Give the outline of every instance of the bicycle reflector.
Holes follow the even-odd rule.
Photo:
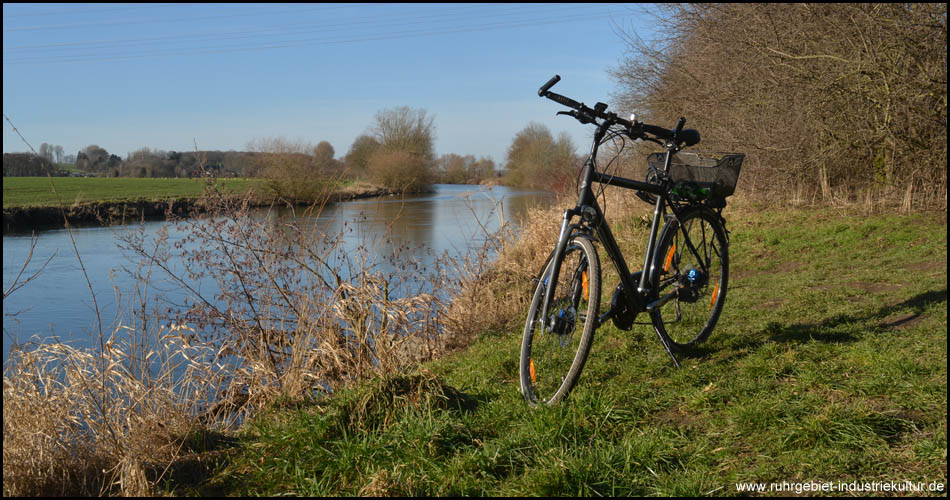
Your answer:
[[[677,244],[673,243],[665,258],[663,270],[664,272],[668,272],[672,262],[675,252]]]
[[[529,372],[532,383],[536,383],[535,370],[535,366],[532,357],[530,360],[529,358]]]
[[[585,270],[582,274],[582,285],[583,297],[585,301],[589,301],[589,284],[588,275]]]

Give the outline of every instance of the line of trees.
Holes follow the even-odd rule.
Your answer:
[[[29,176],[33,177],[50,175],[57,176],[63,176],[67,173],[60,169],[47,158],[29,153],[3,153],[2,174],[5,177],[16,177]]]
[[[90,145],[76,153],[75,165],[79,170],[91,175],[114,177],[192,177],[210,172],[219,176],[264,178],[266,187],[278,196],[291,201],[313,200],[325,190],[328,180],[361,180],[402,192],[426,191],[432,183],[469,183],[494,182],[501,175],[492,159],[451,153],[436,157],[434,153],[435,126],[433,117],[422,109],[399,107],[379,111],[372,126],[354,140],[347,153],[338,159],[334,148],[327,140],[314,145],[303,140],[289,140],[282,137],[253,139],[246,144],[246,151],[197,151],[187,152],[165,151],[144,147],[130,153],[123,159],[98,145]],[[508,152],[502,182],[509,185],[541,189],[562,190],[570,183],[580,165],[570,138],[564,132],[556,139],[545,126],[533,122],[515,136]],[[40,156],[23,153],[4,154],[4,176],[46,175],[47,169],[55,169],[51,159],[63,159],[60,148],[43,143]]]
[[[400,107],[378,111],[370,131],[356,138],[349,151],[342,160],[336,160],[334,147],[326,140],[314,146],[307,142],[273,138],[250,141],[248,149],[258,154],[255,159],[255,173],[266,180],[266,185],[280,197],[293,200],[313,199],[326,189],[326,183],[340,179],[362,179],[396,191],[415,192],[426,190],[435,181],[434,134],[434,119],[422,109]]]
[[[402,192],[424,191],[433,183],[467,183],[496,182],[501,173],[492,159],[451,153],[436,157],[434,153],[435,126],[433,117],[423,109],[398,107],[379,111],[372,126],[354,140],[347,153],[338,159],[334,147],[327,140],[314,145],[303,140],[291,140],[280,137],[253,139],[246,144],[246,151],[166,151],[144,147],[130,153],[123,159],[95,143],[80,150],[75,157],[75,165],[82,172],[97,176],[120,177],[192,177],[210,172],[218,176],[263,178],[266,187],[278,196],[291,201],[313,200],[327,188],[327,182],[339,180],[361,180]],[[509,185],[541,189],[561,190],[570,183],[580,163],[570,138],[562,133],[556,140],[546,126],[532,122],[515,137],[509,149],[501,182]],[[25,176],[46,175],[53,159],[63,159],[62,148],[43,143],[39,156],[25,153],[4,154],[4,176]]]
[[[440,157],[437,162],[438,179],[441,183],[456,184],[477,184],[494,177],[496,168],[493,160],[484,156],[476,159],[475,155],[461,155],[450,153]]]
[[[792,197],[831,200],[847,197],[903,197],[905,207],[935,200],[947,201],[947,85],[946,4],[733,4],[664,4],[657,6],[656,32],[664,38],[645,42],[632,33],[621,33],[629,50],[610,74],[621,86],[615,108],[636,112],[646,122],[673,125],[680,115],[688,117],[690,127],[702,131],[704,150],[746,152],[740,190],[783,200]],[[492,160],[452,154],[434,157],[435,119],[424,110],[399,107],[379,111],[367,132],[357,137],[341,160],[327,141],[315,145],[274,138],[252,142],[246,152],[165,152],[141,148],[123,160],[94,144],[77,153],[76,164],[83,171],[104,175],[167,177],[195,175],[201,165],[224,175],[267,178],[271,187],[291,198],[304,197],[316,187],[307,179],[356,178],[401,191],[423,191],[433,182],[479,182],[496,174]],[[581,164],[566,133],[555,137],[546,127],[532,122],[514,137],[505,157],[504,184],[558,191],[570,186]],[[63,159],[62,147],[43,143],[39,155],[49,161]],[[33,172],[41,167],[22,160],[8,170],[6,153],[3,172]]]
[[[70,164],[75,162],[75,156],[65,155],[63,147],[59,145],[53,145],[45,142],[40,145],[38,153],[3,153],[2,175],[6,177],[19,176],[67,176],[69,172],[60,167],[62,163]]]
[[[262,138],[249,141],[245,151],[204,151],[182,152],[157,150],[145,147],[130,153],[123,159],[98,145],[89,145],[78,152],[73,161],[80,171],[94,176],[123,177],[192,177],[210,172],[220,176],[264,178],[266,186],[279,196],[292,200],[312,199],[325,188],[327,182],[340,179],[363,180],[398,191],[411,192],[426,190],[434,182],[478,182],[495,176],[495,165],[490,159],[450,154],[439,158],[434,155],[435,119],[423,109],[399,107],[379,111],[375,117],[375,123],[354,141],[346,155],[338,159],[334,147],[326,140],[314,145],[306,141],[281,138]],[[4,155],[4,176],[45,175],[53,160],[71,159],[63,155],[62,147],[43,143],[37,155],[22,153]]]
[[[787,197],[788,193],[820,200],[898,195],[909,205],[910,199],[946,201],[947,123],[947,58],[946,4],[756,4],[730,4],[659,4],[655,22],[663,39],[647,42],[627,32],[628,54],[611,73],[625,90],[617,97],[626,110],[636,110],[658,124],[674,124],[680,115],[688,117],[689,126],[702,131],[704,149],[748,153],[739,186],[767,196]]]

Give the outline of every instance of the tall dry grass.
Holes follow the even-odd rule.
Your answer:
[[[183,327],[163,327],[159,333],[160,345],[143,360],[137,356],[133,335],[126,334],[123,328],[115,329],[102,350],[74,348],[63,344],[45,344],[14,350],[4,374],[3,403],[3,472],[4,496],[47,496],[120,494],[138,496],[150,494],[170,463],[189,452],[191,437],[201,430],[201,423],[193,417],[199,412],[203,398],[219,384],[226,373],[213,364],[207,346],[191,345]]]

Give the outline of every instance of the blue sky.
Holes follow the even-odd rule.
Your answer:
[[[371,127],[378,110],[403,106],[424,109],[435,118],[435,153],[489,156],[501,166],[514,135],[532,121],[547,125],[554,134],[569,132],[579,153],[586,151],[591,130],[566,117],[554,117],[560,106],[537,96],[537,88],[557,72],[563,78],[554,90],[592,105],[619,90],[606,71],[618,64],[626,49],[617,29],[652,37],[644,4],[9,4],[3,4],[3,112],[36,149],[43,142],[62,145],[70,155],[93,143],[121,156],[143,147],[166,150],[244,150],[249,140],[270,137],[331,142],[339,158],[345,154],[356,137]],[[3,152],[28,150],[4,119]]]

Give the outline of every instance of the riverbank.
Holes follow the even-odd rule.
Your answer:
[[[62,226],[64,215],[71,224],[104,225],[132,223],[141,219],[165,216],[169,212],[181,216],[205,209],[201,196],[205,184],[199,180],[183,179],[65,178],[56,180],[58,198],[49,190],[48,178],[4,178],[3,233]],[[366,183],[352,182],[341,185],[327,196],[326,202],[331,203],[397,194],[392,190]],[[272,198],[262,194],[261,183],[255,179],[227,179],[217,181],[220,188],[235,195],[250,194],[250,205],[257,207],[268,206],[275,202]],[[62,210],[58,205],[58,199],[64,200]]]
[[[947,329],[946,214],[874,215],[841,208],[767,208],[733,201],[725,212],[731,234],[728,302],[714,334],[697,352],[680,358],[684,368],[675,371],[648,324],[622,332],[609,323],[598,329],[581,379],[568,400],[554,408],[529,409],[520,395],[517,363],[529,285],[557,233],[559,207],[532,213],[519,237],[507,240],[497,260],[485,266],[453,302],[447,327],[464,329],[458,339],[440,340],[454,351],[445,357],[401,370],[384,370],[319,399],[277,398],[234,433],[200,426],[193,413],[185,412],[180,429],[160,418],[162,432],[153,432],[149,419],[132,435],[160,436],[180,450],[166,460],[150,442],[118,461],[75,464],[57,456],[50,462],[91,483],[101,471],[126,467],[132,479],[140,477],[148,493],[182,496],[330,495],[475,496],[569,495],[656,496],[740,495],[739,484],[819,481],[845,484],[896,481],[946,484],[946,333]],[[649,228],[649,208],[633,197],[610,198],[608,217],[620,245],[633,261]],[[25,415],[56,407],[43,392],[25,394],[21,408],[13,407],[18,387],[5,385],[4,415]],[[5,468],[34,462],[38,441],[25,444],[18,461],[5,459]],[[26,479],[13,474],[4,491],[34,491]],[[610,266],[604,266],[604,304],[617,280]],[[36,474],[54,487],[71,485],[38,467]],[[358,298],[339,305],[353,307],[371,302]],[[39,433],[29,421],[36,441],[55,432]],[[10,450],[21,436],[11,430]]]
[[[728,303],[712,337],[697,352],[681,357],[683,368],[676,371],[648,325],[624,333],[609,323],[598,329],[586,367],[569,400],[554,408],[529,408],[520,394],[518,363],[524,309],[515,304],[496,316],[475,313],[475,342],[466,349],[412,370],[375,377],[320,401],[278,405],[250,420],[232,442],[218,441],[203,453],[220,461],[202,473],[165,484],[175,494],[241,496],[288,494],[306,496],[675,496],[742,495],[748,485],[828,483],[832,485],[907,482],[923,490],[902,490],[913,495],[943,495],[945,491],[926,490],[933,483],[946,488],[947,322],[946,219],[928,214],[870,216],[828,208],[768,210],[738,203],[725,211],[732,237]],[[531,273],[517,271],[537,255],[552,242],[528,233],[508,248],[480,282],[482,308],[508,294],[529,293]],[[632,248],[647,231],[647,206],[629,213],[612,200],[611,222],[623,249]],[[525,225],[556,233],[557,212]]]

